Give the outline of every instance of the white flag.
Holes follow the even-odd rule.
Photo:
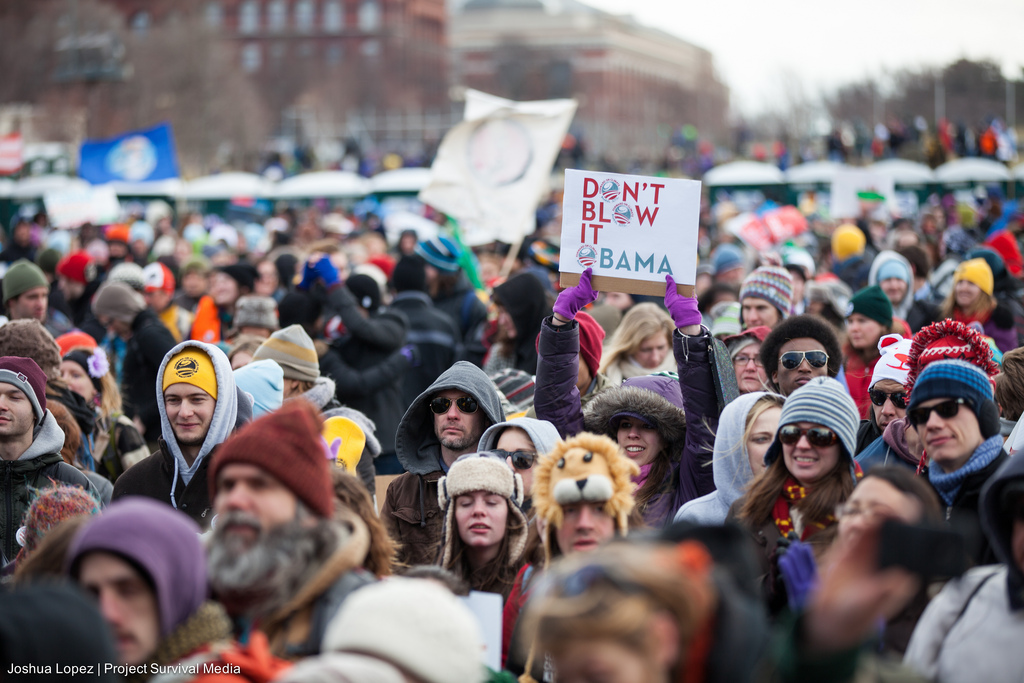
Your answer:
[[[533,231],[536,206],[549,192],[550,173],[577,107],[576,100],[553,100],[529,102],[517,102],[467,89],[464,119],[447,133],[441,144],[431,169],[431,181],[419,194],[420,200],[453,217],[461,224],[463,240],[469,247],[498,240],[512,244]]]

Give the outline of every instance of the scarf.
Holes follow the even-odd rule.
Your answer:
[[[785,537],[788,533],[795,530],[790,509],[791,505],[807,497],[808,490],[790,475],[785,482],[773,508],[772,514],[776,526],[781,536]],[[824,523],[808,520],[801,535],[801,540],[805,540],[816,532],[826,528],[835,522],[835,516],[830,514],[825,518]]]
[[[969,476],[983,469],[992,463],[1002,452],[1003,440],[1000,435],[995,435],[982,442],[962,467],[953,472],[945,473],[937,465],[928,467],[928,477],[930,482],[947,506],[953,506],[965,479]]]
[[[886,428],[883,434],[883,442],[891,448],[898,456],[902,460],[913,467],[917,466],[919,459],[912,454],[907,445],[905,436],[908,422],[906,418],[892,420]]]
[[[638,492],[643,486],[655,462],[653,462],[640,466],[640,474],[632,478],[633,483],[637,484],[636,489]]]

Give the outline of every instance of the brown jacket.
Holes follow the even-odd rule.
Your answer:
[[[399,544],[397,563],[406,566],[434,563],[440,551],[443,521],[443,515],[438,502],[438,481],[444,473],[440,470],[423,475],[406,472],[392,481],[387,490],[380,514],[391,538]]]

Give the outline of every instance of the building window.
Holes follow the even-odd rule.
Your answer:
[[[358,17],[358,25],[361,31],[376,31],[380,26],[380,7],[377,0],[363,0],[359,8]]]
[[[325,31],[332,33],[340,33],[344,27],[344,8],[340,0],[327,0],[324,5],[323,27]]]
[[[364,56],[374,58],[378,56],[380,52],[380,44],[378,40],[372,39],[363,41],[361,47],[361,51]]]
[[[131,30],[136,33],[143,35],[147,32],[151,25],[151,17],[148,11],[138,11],[131,19]]]
[[[245,0],[241,5],[239,11],[239,32],[245,34],[251,34],[259,31],[260,15],[260,8],[257,0]]]
[[[325,55],[327,64],[332,66],[340,64],[344,58],[343,46],[340,44],[332,44],[328,46]]]
[[[267,19],[268,29],[272,32],[279,33],[285,30],[287,26],[287,4],[285,0],[273,0],[268,4],[267,13]]]
[[[206,3],[204,10],[204,20],[207,27],[214,29],[218,29],[222,26],[223,20],[223,8],[220,0],[212,0]]]
[[[262,64],[262,54],[260,46],[254,43],[251,43],[244,46],[241,54],[242,60],[242,67],[244,71],[250,73],[258,71]]]
[[[304,33],[308,33],[312,32],[314,26],[315,12],[315,6],[313,0],[298,0],[295,6],[295,24],[297,30]]]
[[[287,52],[287,48],[284,43],[276,42],[270,47],[270,56],[271,60],[274,65],[279,65],[283,62]]]

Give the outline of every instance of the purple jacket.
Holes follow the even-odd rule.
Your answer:
[[[1010,324],[1008,327],[1001,327],[997,324],[996,319],[1001,311],[996,310],[983,325],[984,334],[992,338],[1001,352],[1005,353],[1018,347],[1018,338],[1016,329],[1013,325],[1012,320],[1012,316],[1009,320]],[[1003,321],[1003,316],[999,318]]]

